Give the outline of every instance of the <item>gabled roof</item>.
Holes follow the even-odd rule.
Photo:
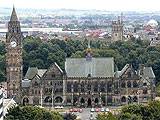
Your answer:
[[[155,76],[155,75],[153,71],[152,67],[144,67],[143,70],[143,75],[141,75],[145,78],[153,78],[154,80]]]
[[[36,67],[29,67],[29,69],[28,69],[26,74],[25,77],[25,78],[30,80],[34,78],[33,77],[38,73],[38,68]]]
[[[65,68],[67,76],[68,77],[88,77],[89,74],[92,77],[114,77],[114,62],[113,58],[109,57],[111,58],[107,57],[109,58],[93,58],[90,60],[86,60],[86,58],[67,58],[65,64]]]
[[[15,9],[14,5],[13,8],[11,16],[10,21],[18,21],[18,19]]]
[[[61,68],[60,68],[56,62],[54,62],[55,66],[59,69],[62,74],[63,72]]]
[[[127,70],[130,66],[129,64],[128,64],[127,63],[121,71],[119,71],[119,73],[118,77],[122,76]]]
[[[38,73],[37,73],[41,78],[43,75],[47,70],[48,69],[38,69]]]
[[[40,78],[44,75],[43,74],[48,70],[44,69],[39,69],[36,67],[29,67],[29,68],[25,76],[25,80],[26,79],[32,80],[37,74]]]

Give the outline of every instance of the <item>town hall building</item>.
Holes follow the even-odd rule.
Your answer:
[[[126,64],[121,71],[116,71],[115,67],[114,58],[110,57],[100,58],[96,58],[92,57],[92,49],[90,48],[90,44],[88,44],[88,48],[86,51],[86,58],[66,58],[65,65],[65,70],[62,70],[57,63],[53,63],[48,69],[39,69],[36,67],[29,67],[27,73],[23,78],[22,70],[23,66],[22,61],[22,34],[20,28],[20,21],[19,23],[14,7],[13,9],[11,18],[8,24],[8,30],[6,44],[6,48],[7,52],[6,57],[7,86],[7,94],[9,98],[15,98],[19,104],[20,103],[24,105],[29,104],[33,105],[54,106],[60,105],[67,106],[91,107],[100,106],[109,106],[113,105],[115,106],[133,103],[145,103],[155,98],[155,76],[151,67],[147,67],[143,65],[140,65],[138,70],[135,70],[130,64]]]

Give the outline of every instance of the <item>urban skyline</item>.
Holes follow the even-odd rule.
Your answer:
[[[113,1],[105,0],[87,0],[89,1],[81,0],[51,0],[39,0],[37,3],[37,0],[31,1],[33,0],[28,0],[24,5],[24,1],[22,0],[1,0],[0,8],[1,7],[9,7],[11,8],[14,4],[16,8],[28,8],[45,9],[64,9],[62,8],[69,9],[85,10],[94,9],[99,10],[116,11],[160,11],[159,6],[159,1],[155,0],[147,0],[149,1],[141,0],[142,1],[136,0],[132,1],[124,0],[119,1],[117,0],[111,0]],[[38,2],[38,6],[37,4]]]

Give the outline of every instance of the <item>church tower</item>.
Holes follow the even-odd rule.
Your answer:
[[[120,18],[119,16],[117,21],[112,21],[112,41],[124,40],[123,39],[123,23],[122,14]]]
[[[18,20],[16,12],[14,6],[13,9],[10,20],[8,23],[8,31],[6,35],[6,52],[7,50],[6,57],[6,65],[7,83],[7,97],[9,98],[13,98],[13,97],[17,99],[20,97],[21,86],[22,76],[22,35],[20,26],[20,22]]]

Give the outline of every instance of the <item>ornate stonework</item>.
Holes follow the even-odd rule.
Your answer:
[[[6,57],[6,65],[7,83],[7,96],[10,98],[17,96],[17,97],[20,96],[20,92],[22,76],[22,35],[20,27],[20,22],[18,20],[14,6],[13,9],[10,21],[8,23],[8,31],[6,35],[6,52],[7,50]]]
[[[123,23],[122,18],[120,19],[119,17],[117,21],[112,21],[112,41],[116,41],[123,40]],[[121,15],[121,17],[122,17],[122,16]]]

